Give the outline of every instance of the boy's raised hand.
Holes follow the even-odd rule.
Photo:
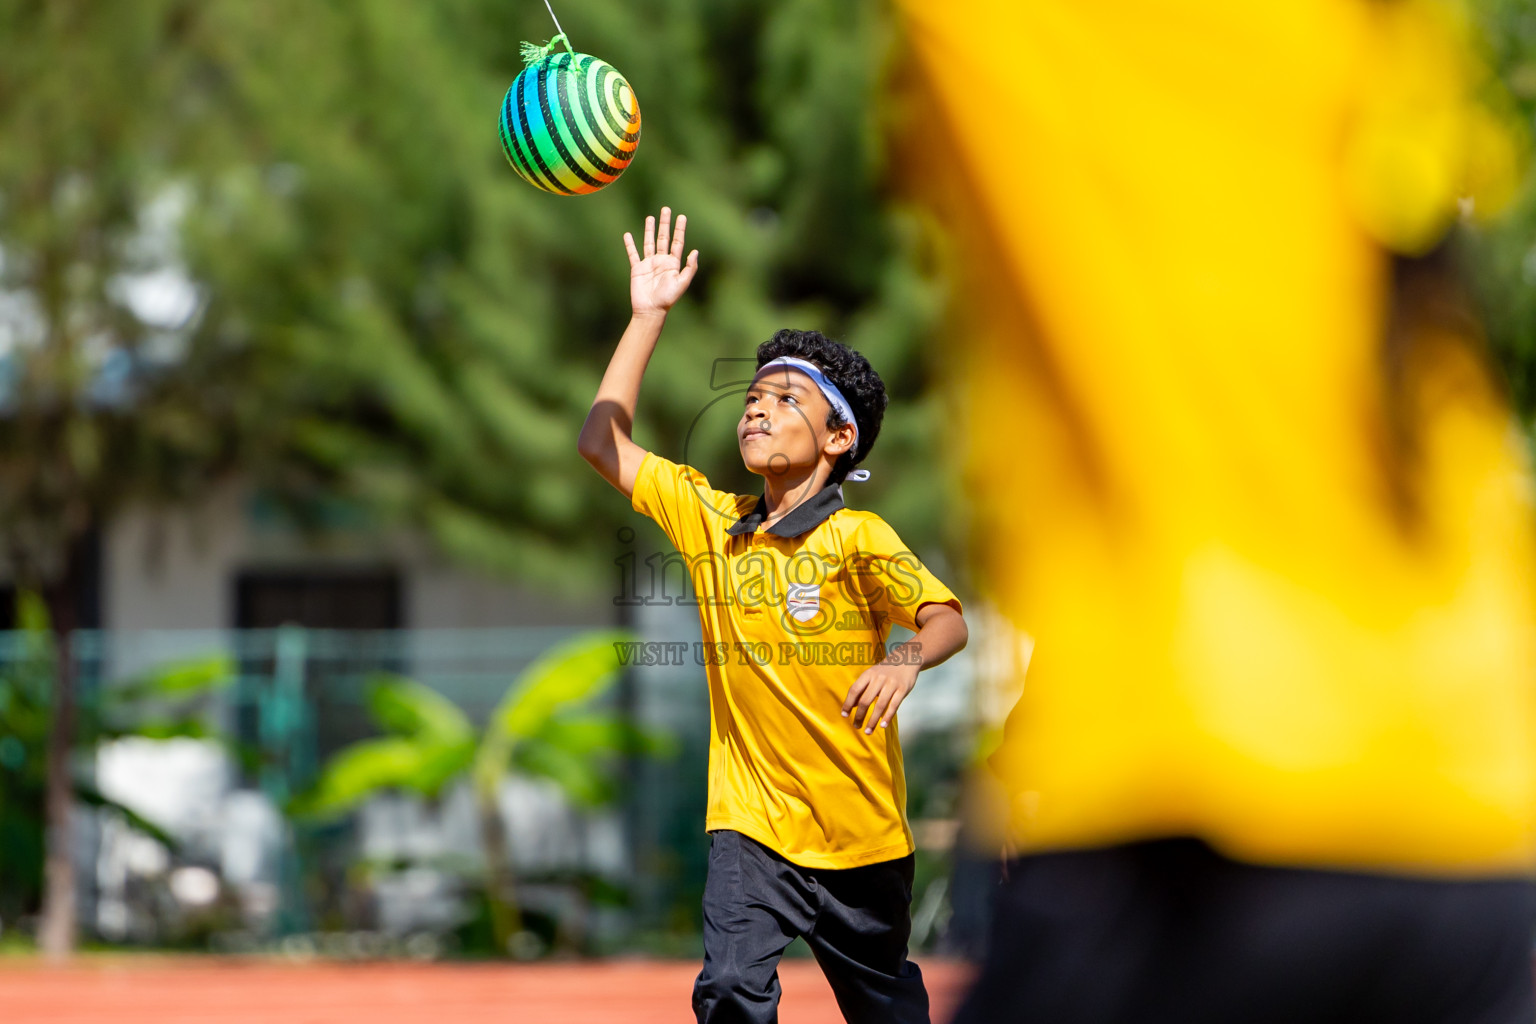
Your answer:
[[[637,316],[665,313],[686,291],[698,268],[698,250],[692,250],[684,264],[686,217],[679,215],[673,233],[670,208],[663,207],[660,214],[659,229],[656,217],[646,217],[643,259],[629,231],[623,237],[630,261],[632,313]]]

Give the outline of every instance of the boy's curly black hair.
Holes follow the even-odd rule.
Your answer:
[[[769,361],[784,356],[798,357],[814,364],[838,387],[852,408],[859,438],[856,448],[842,455],[833,468],[829,482],[842,483],[850,470],[866,457],[877,439],[888,399],[884,383],[866,358],[842,344],[814,331],[783,329],[758,347],[756,355],[758,369]],[[837,410],[830,409],[826,426],[831,429],[844,424]]]

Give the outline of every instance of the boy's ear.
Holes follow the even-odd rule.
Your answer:
[[[829,434],[823,451],[835,458],[852,450],[854,435],[853,425],[846,424],[833,429]]]

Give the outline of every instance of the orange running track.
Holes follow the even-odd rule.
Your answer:
[[[692,1021],[689,995],[698,964],[633,960],[545,965],[444,965],[403,963],[346,964],[150,957],[87,957],[68,967],[53,968],[31,960],[0,961],[0,1020],[10,1024],[399,1024],[675,1024]],[[830,990],[813,960],[795,960],[782,963],[782,1024],[839,1024],[842,1020]],[[947,1020],[963,992],[968,969],[955,963],[927,961],[922,964],[937,1024]]]

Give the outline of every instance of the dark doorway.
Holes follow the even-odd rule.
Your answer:
[[[315,629],[373,630],[401,628],[401,588],[398,575],[392,569],[373,570],[253,570],[240,573],[236,580],[235,610],[236,628],[275,628],[286,624]]]

